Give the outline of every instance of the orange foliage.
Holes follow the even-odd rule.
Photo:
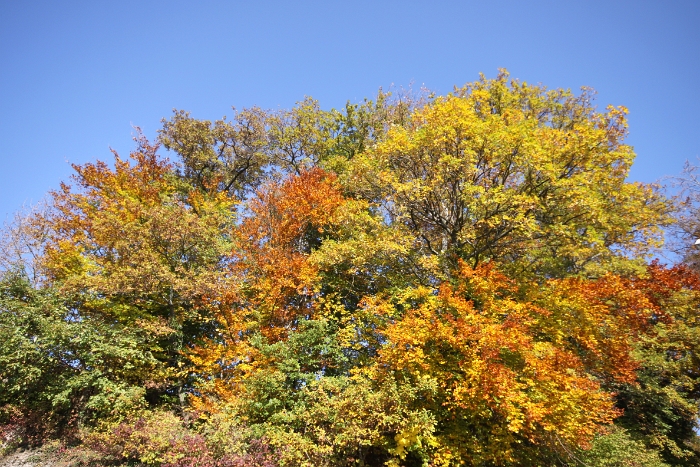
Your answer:
[[[218,304],[217,316],[220,326],[219,336],[192,352],[191,359],[203,373],[215,375],[206,385],[205,391],[220,399],[229,400],[233,398],[237,379],[265,365],[260,356],[247,341],[252,332],[259,332],[271,342],[285,339],[300,318],[313,316],[317,282],[317,268],[307,260],[312,249],[318,245],[337,208],[345,201],[338,188],[335,176],[315,168],[290,177],[281,183],[272,183],[258,191],[256,197],[248,203],[249,212],[235,233],[239,246],[232,254],[229,273],[231,277],[229,289],[214,299]],[[203,398],[197,402],[202,407],[212,408]]]
[[[103,162],[75,166],[77,189],[64,184],[60,191],[52,193],[54,210],[40,221],[52,226],[43,264],[50,279],[61,282],[65,290],[91,290],[107,296],[129,294],[137,303],[147,299],[171,308],[180,300],[192,300],[216,288],[219,281],[217,267],[224,245],[220,238],[220,229],[231,222],[234,201],[223,194],[208,196],[193,190],[179,191],[173,173],[173,165],[157,155],[158,146],[151,144],[140,135],[137,150],[131,154],[130,161],[121,159],[115,152],[115,170]]]
[[[396,378],[417,385],[433,380],[436,390],[424,394],[417,404],[438,413],[444,424],[436,434],[440,445],[474,464],[512,460],[516,447],[526,440],[531,443],[555,445],[554,439],[585,447],[599,430],[620,414],[614,407],[613,395],[602,389],[601,383],[607,378],[630,382],[634,381],[637,364],[631,356],[630,334],[641,327],[654,308],[642,293],[625,288],[626,281],[611,275],[595,281],[553,280],[542,286],[517,285],[489,264],[472,269],[463,263],[455,284],[443,284],[436,295],[428,289],[416,289],[406,301],[416,304],[385,331],[389,344],[382,348],[373,374],[376,379]],[[464,429],[475,434],[465,436]]]
[[[315,267],[307,262],[308,254],[319,245],[325,228],[331,223],[334,211],[345,201],[340,193],[334,176],[316,168],[291,177],[280,184],[273,184],[258,192],[257,197],[250,202],[251,215],[243,221],[240,231],[242,241],[240,254],[233,263],[233,274],[244,279],[248,286],[247,294],[248,308],[258,315],[260,329],[268,337],[274,340],[282,337],[300,316],[309,315],[311,311],[310,299],[313,295],[317,272]]]

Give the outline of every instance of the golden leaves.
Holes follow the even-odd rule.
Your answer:
[[[473,444],[470,449],[480,449],[483,460],[502,461],[523,438],[537,444],[547,444],[551,433],[573,445],[586,446],[601,425],[608,423],[619,414],[613,403],[612,395],[601,389],[602,380],[594,378],[590,374],[606,375],[622,381],[633,380],[636,363],[631,356],[628,322],[647,302],[643,295],[634,292],[620,298],[614,305],[606,305],[600,301],[621,280],[610,277],[594,282],[553,280],[545,286],[515,287],[515,283],[489,265],[471,269],[463,263],[457,285],[442,285],[438,294],[417,293],[418,302],[384,331],[388,342],[381,350],[374,372],[376,379],[392,378],[412,385],[429,378],[438,381],[438,394],[417,403],[438,412],[444,412],[443,420],[466,420],[492,430],[486,445]],[[440,442],[449,444],[460,424],[445,421],[444,429],[436,435]],[[456,448],[464,457],[469,455],[466,447]]]
[[[511,270],[528,269],[559,277],[586,271],[599,274],[596,264],[619,268],[626,258],[618,252],[632,250],[638,258],[659,244],[660,226],[669,223],[667,202],[651,187],[624,182],[634,156],[630,147],[623,144],[626,126],[624,108],[608,108],[607,113],[596,113],[587,94],[576,97],[565,91],[546,91],[500,77],[494,80],[483,79],[450,96],[439,98],[413,113],[411,125],[390,128],[386,136],[364,157],[375,159],[382,176],[372,182],[380,184],[385,204],[394,222],[406,225],[419,240],[424,253],[438,256],[447,268],[456,266],[455,256],[475,265],[493,259]]]

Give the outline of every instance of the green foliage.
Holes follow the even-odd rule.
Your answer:
[[[700,451],[697,444],[698,412],[698,397],[700,393],[700,359],[700,331],[698,327],[698,306],[700,302],[700,283],[697,276],[686,267],[677,267],[667,271],[655,264],[650,268],[651,278],[637,281],[637,286],[650,288],[650,294],[665,316],[659,316],[652,330],[637,342],[636,356],[641,365],[637,373],[637,384],[616,385],[615,389],[618,394],[618,404],[624,411],[618,422],[636,436],[661,453],[666,462],[673,465],[697,465],[700,460]]]
[[[223,119],[213,123],[192,118],[188,112],[176,111],[171,119],[163,121],[163,127],[160,133],[160,141],[168,149],[176,152],[181,160],[180,175],[193,187],[207,191],[213,189],[240,195],[259,185],[265,167],[269,162],[269,157],[264,150],[267,144],[265,129],[266,114],[259,109],[253,108],[236,114],[231,122]]]
[[[576,459],[585,465],[601,467],[666,467],[672,464],[664,463],[657,452],[648,448],[643,442],[633,439],[624,428],[614,427],[609,433],[596,437],[590,450],[580,452],[576,454]]]
[[[0,379],[3,384],[0,393],[0,415],[5,423],[22,424],[21,442],[35,443],[50,435],[74,436],[79,425],[119,419],[146,406],[146,385],[157,383],[158,362],[146,348],[147,335],[141,329],[125,327],[79,315],[62,301],[54,289],[34,289],[21,274],[6,274],[0,284]]]

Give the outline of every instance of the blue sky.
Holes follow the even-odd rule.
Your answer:
[[[189,110],[196,118],[215,119],[231,114],[231,107],[289,108],[309,94],[320,101],[322,108],[341,107],[346,102],[374,96],[379,87],[424,85],[442,95],[454,87],[477,79],[480,71],[493,78],[501,66],[523,81],[576,90],[585,85],[597,89],[600,109],[609,103],[630,108],[630,143],[638,154],[630,179],[648,182],[680,172],[685,160],[700,157],[700,1],[438,1],[300,1],[292,2],[256,1],[64,1],[0,0],[0,218],[36,201],[71,175],[70,163],[111,159],[110,146],[126,156],[131,148],[132,125],[139,125],[150,138],[174,108]]]

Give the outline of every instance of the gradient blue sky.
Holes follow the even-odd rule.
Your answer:
[[[308,94],[319,100],[323,108],[341,107],[346,102],[374,96],[381,85],[425,86],[441,94],[477,78],[480,71],[493,78],[501,66],[523,81],[573,89],[588,85],[598,90],[598,105],[621,104],[630,108],[630,142],[639,156],[629,178],[647,182],[680,172],[685,160],[700,157],[700,1],[439,1],[289,1],[58,1],[0,0],[0,217],[4,218],[24,205],[37,201],[71,175],[70,163],[111,159],[110,146],[126,156],[131,148],[132,125],[141,126],[149,137],[154,137],[162,119],[169,116],[173,108],[190,110],[196,118],[216,119],[231,113],[230,107],[288,108]]]

